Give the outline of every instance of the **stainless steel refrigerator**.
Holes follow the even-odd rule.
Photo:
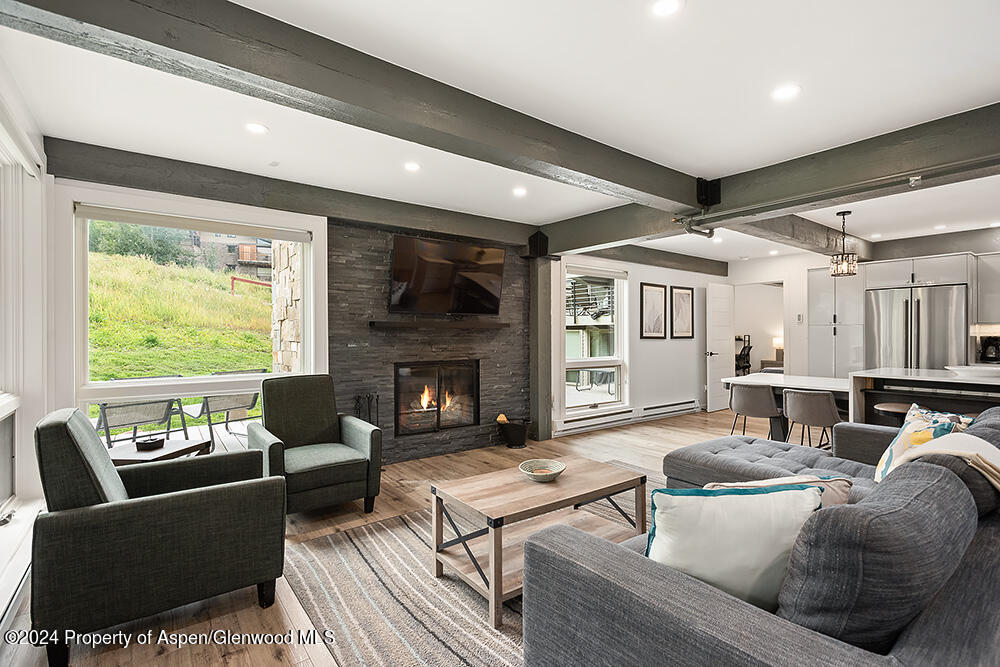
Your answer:
[[[968,361],[969,322],[967,284],[926,287],[875,289],[867,290],[865,302],[865,367],[871,369],[883,367],[925,369],[942,369],[947,365],[965,365]]]

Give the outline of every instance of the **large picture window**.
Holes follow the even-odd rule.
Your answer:
[[[257,392],[260,374],[309,372],[311,278],[308,274],[310,233],[80,205],[75,208],[85,257],[80,310],[86,321],[79,324],[79,373],[88,395],[108,396],[111,400],[84,401],[90,414],[105,436],[134,433],[134,421],[139,431],[164,431],[207,423],[208,411],[200,408],[206,394],[185,391],[186,382],[210,382],[241,390],[230,395],[213,389],[214,401],[240,397],[239,405],[227,406],[215,420],[255,418],[261,412]],[[117,419],[123,405],[157,414]],[[242,376],[247,378],[237,386],[232,382]]]
[[[620,296],[624,282],[620,276],[567,267],[565,281],[565,385],[564,406],[567,411],[593,409],[623,401],[624,370]]]

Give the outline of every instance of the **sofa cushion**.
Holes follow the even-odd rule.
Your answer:
[[[37,461],[48,511],[65,510],[128,499],[128,494],[111,460],[107,449],[89,419],[79,409],[65,408],[50,413],[36,425],[34,434]]]
[[[996,591],[1000,590],[1000,570],[995,562],[1000,551],[1000,513],[980,519],[978,529],[956,572],[919,616],[907,626],[892,648],[891,655],[898,665],[932,665],[945,663],[952,665],[976,665],[995,664],[1000,652],[1000,634],[995,623],[985,619],[983,614],[991,614],[996,605]]]
[[[368,460],[356,450],[346,445],[338,443],[321,443],[300,446],[286,450],[284,454],[286,484],[288,492],[292,493],[345,483],[366,480],[367,474]]]
[[[943,454],[934,454],[921,457],[918,461],[924,463],[930,463],[948,468],[958,476],[966,485],[973,497],[979,515],[983,516],[996,510],[1000,505],[1000,492],[979,472],[960,457]]]
[[[664,457],[663,470],[671,486],[675,480],[681,483],[676,486],[693,486],[700,487],[713,482],[738,482],[805,474],[824,476],[846,476],[853,482],[849,502],[856,502],[865,496],[875,484],[873,480],[874,466],[835,457],[825,450],[746,436],[728,436],[675,450]]]
[[[989,442],[1000,449],[1000,406],[996,406],[988,409],[982,412],[964,432],[973,435]]]
[[[871,651],[884,653],[891,648],[897,636],[928,604],[956,570],[977,529],[978,517],[974,502],[964,483],[946,467],[913,461],[896,468],[866,497],[854,505],[840,505],[815,512],[803,526],[790,555],[786,578],[779,597],[778,615],[792,622]]]

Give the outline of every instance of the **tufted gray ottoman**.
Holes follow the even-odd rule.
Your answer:
[[[868,494],[874,485],[874,466],[833,456],[830,452],[809,447],[746,436],[728,436],[674,450],[664,457],[663,468],[668,488],[683,488],[700,487],[712,482],[729,482],[748,481],[803,474],[827,476],[843,476],[852,479],[853,485],[849,502],[856,502]]]

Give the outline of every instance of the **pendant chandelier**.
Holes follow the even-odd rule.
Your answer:
[[[842,218],[842,253],[832,255],[830,265],[830,275],[833,277],[842,277],[855,276],[857,273],[857,263],[858,257],[856,253],[848,253],[846,249],[846,217],[851,214],[851,211],[843,211],[835,213]]]

